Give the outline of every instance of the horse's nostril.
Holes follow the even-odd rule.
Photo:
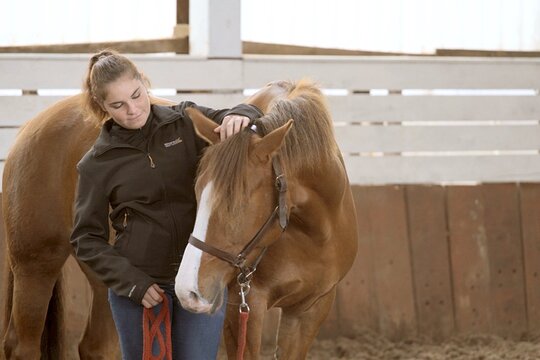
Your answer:
[[[197,300],[199,299],[199,295],[195,292],[194,291],[190,291],[189,296],[191,300]]]

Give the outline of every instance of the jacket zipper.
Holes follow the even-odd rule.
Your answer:
[[[174,229],[173,229],[175,236],[176,241],[174,241],[173,256],[174,257],[173,261],[179,261],[180,255],[177,244],[180,237],[178,234],[178,229],[176,223],[176,219],[172,210],[170,199],[166,202],[168,203],[169,213],[172,219]],[[150,154],[150,141],[159,130],[162,127],[172,122],[171,120],[170,122],[166,122],[157,127],[152,131],[148,137],[147,141],[146,150],[146,155],[150,163],[150,167],[155,170],[156,164],[152,158]],[[166,199],[167,197],[167,190],[164,184],[163,178],[163,174],[160,173],[161,181],[161,188]]]
[[[149,152],[148,151],[147,156],[149,159],[151,168],[155,168],[156,166],[154,162],[152,157],[151,156]]]
[[[123,226],[124,230],[127,228],[128,222],[128,214],[127,209],[124,214]]]
[[[154,162],[153,159],[150,154],[149,149],[150,142],[150,138],[153,136],[154,132],[151,133],[149,137],[145,137],[141,127],[139,130],[144,138],[146,138],[147,144],[147,150],[146,154],[148,158],[150,163],[150,166],[153,170],[156,166]]]
[[[171,207],[171,203],[170,200],[166,200],[168,205],[170,215],[172,219],[174,230],[173,228],[174,234],[174,240],[173,248],[174,248],[173,261],[179,261],[174,255],[178,255],[180,248],[179,250],[178,242],[179,236],[175,217]],[[148,137],[147,142],[147,156],[149,159],[151,168],[155,168],[156,166],[150,154],[150,141],[159,130],[163,126],[169,123],[168,121],[167,123],[163,123],[159,126],[154,129],[153,130]],[[165,199],[168,198],[166,189],[165,184],[163,178],[163,174],[160,173],[161,182],[162,190],[164,194]]]

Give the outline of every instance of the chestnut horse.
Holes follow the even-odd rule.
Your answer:
[[[77,177],[76,164],[97,138],[99,129],[93,121],[85,121],[80,94],[60,101],[40,113],[22,128],[6,160],[3,173],[2,202],[5,227],[8,270],[7,289],[1,289],[5,299],[3,348],[0,353],[5,352],[6,359],[66,359],[63,346],[61,276],[62,267],[72,250],[69,240],[72,227],[72,211]],[[93,290],[91,317],[79,348],[81,359],[111,359],[117,351],[116,334],[109,311],[106,295],[106,288],[83,267]]]
[[[336,286],[351,267],[357,251],[357,234],[355,208],[346,170],[333,134],[333,124],[320,90],[310,82],[302,81],[298,83],[280,82],[271,84],[246,102],[254,102],[272,92],[273,100],[262,110],[266,114],[243,131],[221,143],[213,131],[217,125],[192,108],[189,113],[199,134],[213,145],[207,148],[201,160],[196,186],[198,209],[194,230],[184,254],[176,280],[176,293],[184,307],[196,312],[213,312],[221,305],[224,288],[229,285],[229,297],[224,334],[229,358],[259,359],[263,320],[266,310],[273,307],[282,308],[277,345],[280,359],[304,359],[321,324],[328,314],[336,294]],[[246,318],[245,313],[250,315],[247,324],[247,346],[244,354],[237,354],[237,342],[244,344],[244,339],[238,335],[246,332],[238,317]],[[237,276],[240,288],[234,283]]]
[[[62,280],[61,271],[68,256],[73,253],[69,240],[72,228],[73,216],[72,212],[77,178],[76,164],[89,149],[99,134],[99,127],[83,113],[82,95],[75,95],[55,103],[25,124],[19,133],[5,163],[3,175],[2,202],[6,236],[7,263],[6,288],[1,291],[4,298],[4,314],[3,345],[0,349],[0,360],[4,352],[7,359],[67,359],[65,341],[71,341],[75,339],[64,339],[62,298],[61,287]],[[84,264],[80,263],[81,268],[87,277],[93,292],[90,313],[82,340],[78,346],[80,359],[112,359],[120,357],[117,336],[107,300],[107,289]],[[152,98],[152,103],[173,104],[169,100]]]

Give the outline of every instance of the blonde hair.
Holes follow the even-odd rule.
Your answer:
[[[126,74],[133,76],[133,78],[143,81],[147,86],[147,82],[136,66],[131,60],[115,51],[107,49],[94,54],[90,59],[86,77],[83,86],[83,102],[86,113],[90,115],[96,121],[101,124],[109,118],[108,114],[101,106],[104,100],[107,96],[106,90],[106,86]]]

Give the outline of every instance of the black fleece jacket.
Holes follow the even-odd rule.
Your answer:
[[[79,179],[75,204],[75,218],[71,241],[78,258],[89,266],[105,284],[120,296],[127,296],[139,304],[150,284],[170,285],[174,283],[184,249],[193,227],[196,214],[196,200],[194,192],[194,180],[199,158],[206,143],[196,135],[191,121],[184,111],[187,107],[196,107],[219,124],[227,114],[239,114],[254,119],[263,115],[255,106],[242,104],[230,110],[215,110],[199,106],[187,101],[171,107],[152,105],[151,113],[144,127],[138,130],[123,129],[111,119],[104,124],[100,134],[94,145],[84,156],[78,164]],[[114,245],[109,244],[109,217],[115,233]]]

